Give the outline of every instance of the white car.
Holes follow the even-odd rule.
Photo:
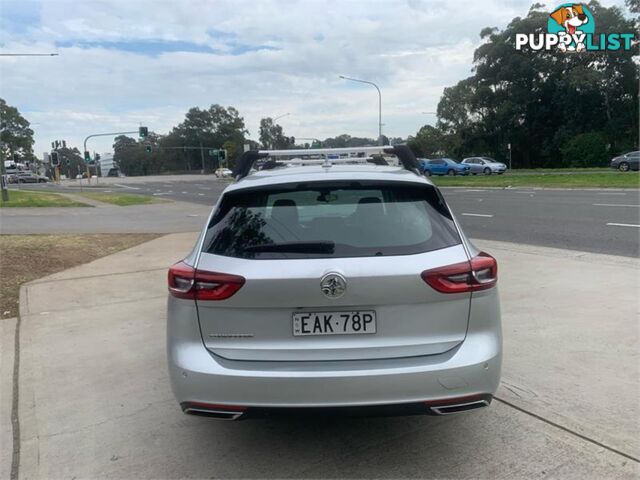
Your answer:
[[[218,178],[229,177],[232,175],[232,171],[230,169],[226,168],[220,168],[215,171],[215,174]]]
[[[407,146],[312,150],[314,155],[323,154],[325,159],[304,160],[304,150],[245,152],[233,173],[239,180],[225,189],[211,213],[191,254],[168,270],[167,348],[170,379],[175,397],[185,413],[227,419],[238,419],[277,413],[414,414],[444,415],[488,406],[500,380],[502,348],[496,260],[469,242],[436,186],[420,174],[417,161]],[[400,167],[369,163],[367,158],[328,158],[350,152],[395,154],[402,163]],[[255,161],[266,156],[276,160],[254,174],[249,174]],[[286,156],[303,155],[298,166],[287,168]]]
[[[488,157],[470,157],[465,159],[460,163],[470,165],[470,174],[480,174],[491,175],[492,173],[503,174],[507,170],[507,166]]]

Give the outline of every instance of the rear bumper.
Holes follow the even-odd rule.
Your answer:
[[[168,332],[168,362],[172,389],[179,404],[195,402],[258,408],[285,408],[350,407],[407,404],[429,401],[440,401],[473,395],[487,394],[492,395],[498,387],[501,367],[501,336],[497,293],[478,300],[480,318],[475,323],[471,317],[469,331],[465,340],[455,348],[443,354],[408,358],[358,361],[304,362],[263,362],[228,360],[214,355],[203,346],[197,321],[189,307],[171,298],[169,305]],[[490,311],[492,318],[486,316]]]

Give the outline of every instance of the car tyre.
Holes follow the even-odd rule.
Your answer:
[[[618,167],[619,170],[623,172],[626,172],[630,170],[630,166],[628,162],[621,162]]]
[[[456,175],[456,174],[455,170],[451,169],[450,168],[447,172],[447,175],[452,176]]]
[[[491,173],[492,173],[490,168],[489,167],[485,167],[487,168],[484,168],[483,173],[486,175],[491,175]]]
[[[429,170],[425,170],[424,172],[424,176],[429,177],[432,175],[431,171]]]

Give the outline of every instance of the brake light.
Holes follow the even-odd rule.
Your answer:
[[[168,274],[168,287],[169,291],[174,297],[181,298],[199,300],[223,300],[229,298],[237,292],[245,284],[245,280],[242,276],[199,270],[195,269],[182,261],[170,267]]]
[[[496,259],[484,252],[481,252],[469,262],[464,262],[428,270],[422,272],[421,277],[426,283],[439,292],[444,293],[461,293],[477,291],[489,289],[493,287],[497,284],[497,264]]]

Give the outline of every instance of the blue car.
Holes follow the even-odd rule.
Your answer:
[[[443,158],[428,159],[422,158],[418,159],[421,165],[423,174],[427,176],[436,175],[468,175],[470,172],[470,165],[461,164],[450,158],[442,157]]]

